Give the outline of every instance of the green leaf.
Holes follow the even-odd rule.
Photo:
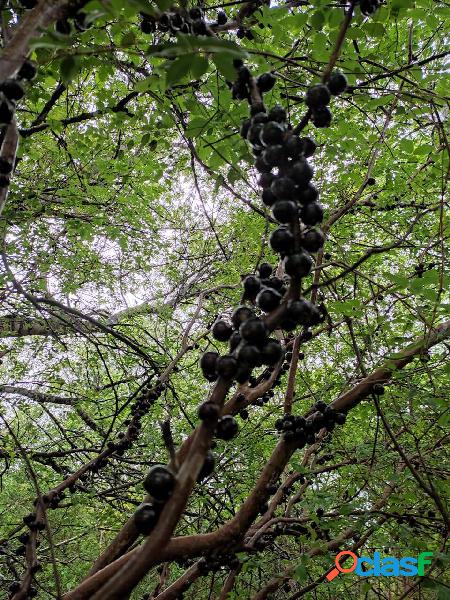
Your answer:
[[[233,81],[236,76],[236,70],[233,65],[233,58],[229,54],[223,53],[217,53],[213,55],[213,61],[219,72],[228,80]]]
[[[321,11],[317,11],[311,16],[310,20],[311,26],[318,31],[322,29],[325,22],[325,17],[323,12]]]
[[[70,83],[78,72],[79,68],[79,64],[77,59],[73,56],[67,56],[61,61],[60,66],[60,74],[61,78],[64,83]]]
[[[186,55],[178,58],[171,62],[169,67],[166,73],[166,83],[167,87],[170,87],[182,79],[183,77],[188,75],[192,59],[192,55]]]
[[[191,60],[190,71],[194,79],[199,79],[207,71],[209,63],[207,59],[203,57],[198,55],[194,55]]]

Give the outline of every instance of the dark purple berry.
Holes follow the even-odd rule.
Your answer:
[[[238,353],[238,359],[239,363],[247,368],[252,368],[261,364],[261,355],[260,351],[257,346],[250,344],[244,344]]]
[[[218,358],[216,368],[217,374],[225,379],[232,379],[236,373],[238,368],[238,364],[236,358],[231,355],[226,355]]]
[[[262,195],[262,199],[263,203],[267,206],[271,206],[277,201],[277,197],[275,196],[270,188],[267,188],[263,190]]]
[[[224,11],[220,10],[217,14],[217,24],[220,25],[224,25],[227,21],[228,20],[227,15]]]
[[[223,342],[228,341],[232,333],[232,328],[230,324],[223,320],[219,320],[214,323],[212,329],[212,333],[215,339]]]
[[[206,454],[204,462],[202,467],[197,477],[197,482],[199,483],[209,476],[214,471],[215,465],[215,458],[213,453],[209,450]]]
[[[314,229],[306,232],[302,238],[301,243],[302,247],[309,252],[316,252],[323,246],[324,242],[324,235],[320,229]]]
[[[239,329],[242,323],[244,323],[246,320],[255,316],[255,312],[246,306],[241,306],[236,308],[232,316],[232,323],[235,329]]]
[[[290,200],[278,200],[272,207],[272,212],[275,219],[281,223],[290,223],[297,215],[297,207],[296,203]]]
[[[293,180],[289,177],[278,177],[273,181],[271,185],[271,189],[275,196],[280,200],[290,200],[294,196],[295,190],[295,184]]]
[[[261,263],[261,264],[258,268],[258,272],[260,277],[263,278],[269,278],[273,271],[273,268],[269,263],[265,262],[266,263]]]
[[[310,273],[313,263],[311,257],[305,252],[301,252],[289,255],[285,260],[284,265],[286,273],[291,276],[299,278],[306,276]]]
[[[17,101],[21,99],[24,95],[24,89],[22,85],[19,80],[13,79],[7,79],[0,84],[0,89],[9,101]]]
[[[281,253],[289,253],[292,249],[294,245],[294,237],[290,230],[286,227],[280,227],[272,232],[269,240],[271,248],[276,252]]]
[[[253,275],[248,275],[243,282],[244,289],[246,297],[250,299],[254,299],[258,293],[260,289],[261,285],[260,279]]]
[[[276,78],[273,74],[269,72],[270,73],[265,73],[261,75],[257,78],[257,85],[261,93],[265,93],[270,91],[274,86],[276,82]]]
[[[289,170],[289,176],[296,184],[302,188],[306,187],[312,178],[314,173],[313,169],[309,163],[305,160],[299,160],[292,165]]]
[[[17,77],[21,79],[24,79],[29,81],[33,80],[36,76],[37,72],[37,69],[35,65],[30,61],[26,60],[22,65],[18,72]]]
[[[347,80],[344,74],[340,72],[335,72],[331,74],[331,75],[327,83],[327,86],[331,94],[336,96],[339,95],[345,91],[347,87]]]
[[[264,124],[260,137],[261,142],[266,146],[277,145],[282,143],[284,138],[284,127],[279,123],[274,121],[270,121]]]
[[[315,225],[318,223],[322,222],[324,214],[322,206],[316,202],[312,202],[305,205],[302,209],[300,213],[300,217],[303,222],[307,225]]]
[[[216,430],[216,437],[223,440],[229,440],[236,436],[239,429],[237,421],[232,416],[228,415],[221,418],[218,423]]]
[[[140,533],[144,535],[148,535],[152,530],[156,524],[158,519],[158,514],[153,505],[149,503],[145,503],[140,506],[134,513],[134,523],[137,529]]]
[[[312,121],[314,125],[318,128],[324,128],[328,127],[331,123],[332,117],[332,113],[328,107],[324,107],[314,111],[312,115]]]
[[[305,97],[305,103],[310,109],[315,110],[326,106],[330,101],[330,94],[329,90],[326,85],[321,84],[317,84],[310,87],[307,91]]]
[[[264,323],[259,317],[253,317],[248,319],[242,323],[239,330],[241,335],[243,339],[252,344],[258,345],[262,343],[266,340],[267,336],[267,329]]]
[[[260,309],[265,312],[269,312],[273,310],[280,304],[282,297],[280,293],[273,289],[269,288],[263,288],[259,293],[256,298],[256,302]]]
[[[144,489],[157,500],[160,501],[165,501],[172,494],[176,481],[174,474],[165,465],[157,465],[151,468],[144,481]]]
[[[303,189],[299,188],[296,194],[296,199],[302,204],[307,204],[313,202],[317,200],[319,195],[317,188],[311,183],[307,183],[309,184]]]
[[[287,115],[286,111],[285,110],[282,106],[279,105],[275,105],[269,112],[269,113],[268,117],[270,121],[275,121],[279,123],[282,123],[286,121]]]
[[[316,143],[315,142],[312,138],[308,137],[302,137],[303,151],[305,157],[307,158],[313,155],[317,147]]]
[[[283,355],[283,350],[279,342],[273,339],[269,339],[266,344],[264,344],[261,350],[261,357],[262,363],[271,366],[275,364],[280,361]]]

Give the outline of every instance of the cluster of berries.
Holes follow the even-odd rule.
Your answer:
[[[211,572],[217,572],[221,567],[229,569],[235,569],[239,568],[240,564],[239,558],[233,554],[216,554],[216,555],[207,557],[203,557],[198,561],[197,566],[201,574],[205,575]]]
[[[157,18],[145,12],[141,12],[141,19],[140,27],[142,32],[146,34],[151,34],[157,31],[163,32],[167,32],[174,36],[180,33],[196,35],[201,35],[210,36],[212,33],[210,27],[218,25],[224,25],[227,21],[227,14],[223,11],[218,11],[217,18],[215,23],[208,23],[205,19],[203,11],[199,6],[191,8],[187,11],[180,8],[164,12]]]
[[[345,413],[337,412],[323,401],[318,401],[313,407],[314,412],[310,417],[306,418],[305,417],[288,414],[279,419],[275,423],[275,427],[283,436],[284,440],[289,441],[294,441],[299,449],[303,448],[308,444],[312,444],[316,441],[315,434],[324,428],[331,432],[334,428],[336,424],[342,425],[346,422],[346,417]]]
[[[330,77],[326,84],[315,84],[308,89],[305,96],[305,103],[311,112],[311,119],[314,125],[319,128],[329,127],[332,117],[331,111],[328,107],[332,96],[336,96],[342,94],[347,88],[347,79],[341,72],[334,72]]]
[[[234,379],[240,383],[244,383],[250,378],[252,369],[258,366],[275,364],[283,357],[283,350],[278,340],[269,337],[269,331],[263,320],[255,314],[254,310],[247,306],[243,305],[234,310],[230,323],[223,319],[217,320],[212,329],[212,333],[216,340],[223,342],[229,341],[230,354],[221,356],[216,352],[205,352],[200,361],[200,366],[205,377],[209,381],[215,381],[219,376],[229,380]]]
[[[175,487],[176,481],[174,473],[165,465],[155,465],[149,472],[146,477],[143,484],[145,489],[153,498],[152,502],[141,504],[134,514],[134,522],[137,529],[142,535],[148,535],[153,529],[166,502],[172,494]]]
[[[25,92],[23,84],[24,80],[30,81],[35,77],[37,71],[35,65],[29,61],[25,61],[19,70],[16,77],[0,82],[0,127],[11,123],[15,112],[16,103],[23,98]],[[5,175],[10,173],[14,166],[3,159],[0,162],[0,174]]]
[[[246,67],[241,59],[235,59],[233,62],[237,72],[237,76],[234,83],[228,82],[228,85],[231,89],[233,99],[240,100],[248,100],[250,103],[251,95],[251,73],[248,67]],[[256,85],[261,96],[265,93],[269,92],[274,86],[276,82],[276,77],[272,73],[268,72],[260,75],[256,80]]]

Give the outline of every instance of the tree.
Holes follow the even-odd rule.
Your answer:
[[[447,56],[448,5],[440,0],[293,1],[271,6],[262,2],[203,3],[201,7],[142,1],[8,0],[2,4],[2,48],[0,66],[1,381],[0,598],[85,600],[202,598],[262,600],[266,598],[447,598],[448,475],[449,307],[446,213],[449,166]],[[419,577],[340,576],[327,582],[336,554],[344,549],[362,556],[416,557],[422,552],[433,553]]]

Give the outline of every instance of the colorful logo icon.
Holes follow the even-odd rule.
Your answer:
[[[354,571],[357,575],[362,577],[379,576],[391,577],[400,576],[423,576],[425,572],[425,566],[432,563],[433,552],[421,552],[416,559],[410,556],[398,558],[389,556],[381,557],[380,552],[375,552],[372,558],[367,556],[358,557],[354,552],[345,550],[338,553],[335,559],[335,567],[326,576],[327,581],[331,581],[340,573],[346,574]],[[340,562],[343,557],[351,557],[354,563],[349,567],[343,567]]]

